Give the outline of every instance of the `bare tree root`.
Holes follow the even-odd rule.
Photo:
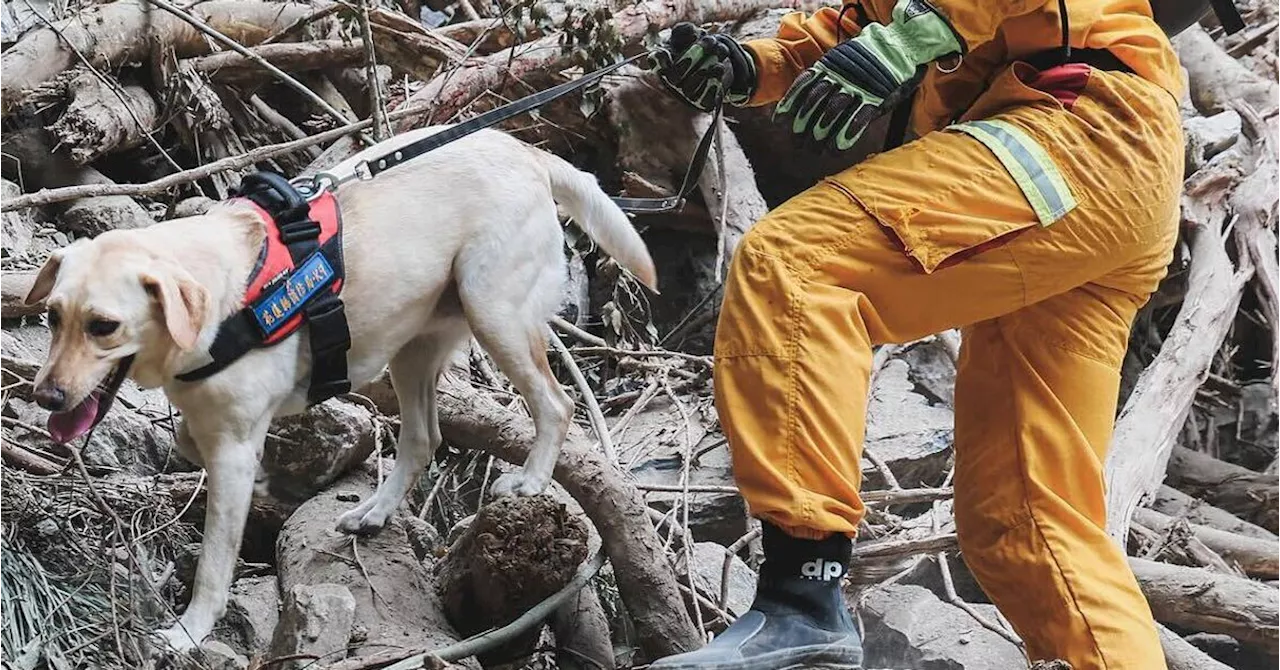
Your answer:
[[[1251,580],[1212,573],[1202,569],[1177,566],[1130,557],[1129,563],[1151,607],[1156,619],[1162,623],[1193,630],[1230,635],[1245,644],[1273,655],[1277,653],[1277,620],[1280,616],[1273,588]]]
[[[1132,515],[1142,499],[1154,493],[1163,480],[1169,455],[1195,398],[1196,393],[1233,322],[1245,284],[1252,273],[1252,267],[1234,273],[1224,248],[1220,231],[1225,215],[1225,200],[1233,175],[1223,175],[1204,169],[1189,181],[1183,197],[1184,222],[1195,228],[1188,293],[1176,321],[1154,362],[1143,372],[1117,420],[1104,471],[1107,487],[1108,533],[1123,547]]]
[[[583,589],[557,610],[552,622],[552,627],[556,641],[556,659],[558,668],[562,670],[611,670],[615,667],[613,647],[608,622],[596,591],[589,587]]]
[[[660,657],[694,649],[701,642],[683,602],[657,532],[648,524],[643,498],[612,463],[608,463],[597,453],[588,451],[580,439],[571,435],[562,448],[554,477],[580,504],[600,533],[606,551],[612,564],[622,598],[635,623],[639,646],[651,657]],[[522,463],[533,440],[532,421],[508,412],[467,385],[450,381],[442,377],[440,400],[440,423],[445,440],[460,447],[486,451],[512,463]]]
[[[154,100],[144,87],[133,85],[121,86],[105,81],[94,73],[85,71],[72,78],[67,87],[72,97],[64,113],[48,130],[67,150],[74,163],[85,165],[110,152],[137,146],[147,139],[148,133],[159,126],[159,110]]]
[[[1275,152],[1278,140],[1272,126],[1263,121],[1257,111],[1243,101],[1236,101],[1234,106],[1241,116],[1244,127],[1252,137],[1254,161],[1253,170],[1232,194],[1230,205],[1237,217],[1234,232],[1235,241],[1239,251],[1248,255],[1256,269],[1254,283],[1262,312],[1271,330],[1273,345],[1271,379],[1273,386],[1280,390],[1280,271],[1277,260],[1277,246],[1275,214],[1278,200],[1276,185],[1280,179],[1280,170]]]

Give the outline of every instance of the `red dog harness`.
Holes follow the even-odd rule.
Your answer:
[[[340,293],[343,281],[341,219],[335,196],[327,190],[303,193],[277,174],[262,172],[245,176],[237,192],[268,222],[266,238],[246,287],[242,308],[222,322],[209,352],[213,362],[176,377],[183,381],[198,381],[221,371],[252,349],[275,345],[307,325],[312,358],[308,400],[311,405],[350,390],[346,358],[350,337]]]

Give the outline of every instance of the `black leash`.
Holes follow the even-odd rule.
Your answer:
[[[622,67],[649,56],[650,52],[643,52],[587,74],[576,80],[564,83],[488,111],[464,122],[390,152],[377,158],[361,162],[356,169],[357,176],[363,180],[371,179],[383,172],[471,134],[541,107],[570,93],[580,90]],[[722,101],[717,101],[710,126],[700,139],[677,194],[666,197],[612,197],[613,201],[624,211],[654,213],[675,210],[682,206],[686,197],[696,188],[698,178],[704,167],[716,129],[721,119]]]

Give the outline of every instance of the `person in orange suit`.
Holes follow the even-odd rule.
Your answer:
[[[1103,466],[1117,405],[1122,362],[1132,321],[1166,272],[1178,234],[1184,143],[1178,106],[1183,87],[1178,61],[1147,0],[1022,0],[984,3],[965,0],[863,0],[784,18],[776,37],[743,43],[684,24],[674,27],[658,58],[658,74],[672,91],[697,109],[775,104],[774,118],[802,141],[837,152],[853,147],[870,122],[898,106],[908,111],[913,140],[821,181],[768,214],[740,241],[728,276],[715,345],[715,400],[733,455],[735,478],[752,514],[762,520],[765,558],[753,608],[703,649],[659,660],[652,670],[759,670],[862,667],[863,646],[840,591],[864,508],[858,494],[872,348],[960,327],[964,339],[956,379],[954,508],[961,549],[977,580],[1023,638],[1029,660],[1062,659],[1076,670],[1151,670],[1165,668],[1155,623],[1121,550],[1105,532]]]

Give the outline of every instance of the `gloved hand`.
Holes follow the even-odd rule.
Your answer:
[[[838,45],[829,51],[814,65],[799,76],[775,108],[774,119],[791,117],[792,133],[843,152],[853,146],[869,124],[910,94],[918,84],[925,65],[943,56],[964,51],[959,38],[941,15],[923,0],[900,0],[892,11],[890,24],[868,24],[858,36]]]
[[[752,55],[739,43],[727,35],[709,33],[691,23],[684,22],[672,27],[669,40],[654,54],[660,79],[678,96],[694,108],[707,112],[711,111],[722,94],[724,101],[737,105],[745,104],[757,86],[757,71]]]

